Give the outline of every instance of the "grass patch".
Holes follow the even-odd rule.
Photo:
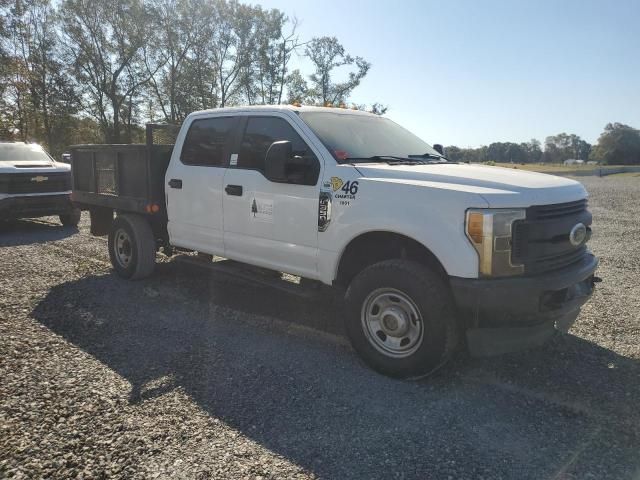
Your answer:
[[[596,165],[574,165],[552,164],[526,164],[496,163],[493,165],[505,168],[509,168],[546,173],[567,173],[579,171],[591,171],[600,167]]]
[[[491,162],[484,162],[485,165],[496,166],[521,170],[553,174],[565,174],[569,175],[578,172],[594,172],[595,175],[601,167],[604,172],[608,169],[612,169],[624,167],[629,167],[629,165],[575,165],[553,164],[525,164],[499,163],[489,161]],[[639,172],[626,172],[619,175],[637,175]]]
[[[639,177],[640,179],[640,172],[622,172],[624,173],[619,173],[607,175],[607,177]]]

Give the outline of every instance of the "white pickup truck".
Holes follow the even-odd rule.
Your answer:
[[[21,218],[30,218],[54,215],[58,215],[62,224],[66,226],[76,226],[80,218],[80,210],[74,207],[70,199],[71,189],[71,174],[69,165],[55,161],[38,144],[19,142],[0,142],[0,220],[13,220]]]
[[[219,256],[344,289],[344,322],[353,347],[372,368],[391,376],[408,377],[427,374],[445,363],[462,343],[475,355],[499,353],[541,344],[558,330],[568,330],[594,289],[597,260],[585,246],[591,234],[591,215],[587,209],[587,193],[580,183],[566,178],[502,168],[448,162],[442,153],[387,118],[353,110],[313,107],[273,106],[217,109],[192,113],[184,122],[173,145],[157,145],[149,128],[147,145],[84,145],[71,147],[75,201],[91,212],[93,233],[109,235],[109,251],[114,270],[124,278],[139,279],[152,273],[157,250],[171,254],[175,248]]]

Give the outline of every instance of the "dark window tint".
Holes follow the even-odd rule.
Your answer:
[[[282,119],[274,117],[249,117],[243,137],[238,160],[238,167],[248,169],[255,169],[264,172],[265,158],[268,149],[272,143],[276,141],[287,140],[291,142],[294,156],[309,157],[315,158],[307,145],[295,131],[289,123]]]
[[[236,119],[232,117],[221,117],[193,121],[190,127],[181,152],[181,159],[183,163],[190,165],[213,166],[222,166],[226,164],[226,158],[225,153],[227,149]]]

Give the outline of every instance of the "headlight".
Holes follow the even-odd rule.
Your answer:
[[[520,264],[513,265],[511,260],[512,246],[512,227],[514,222],[526,218],[525,209],[471,209],[466,212],[466,234],[479,255],[479,271],[481,276],[505,276],[523,274],[524,266]]]

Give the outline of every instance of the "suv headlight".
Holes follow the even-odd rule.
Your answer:
[[[478,253],[479,259],[479,270],[480,276],[488,277],[517,275],[524,273],[524,265],[512,264],[511,256],[512,250],[512,225],[517,220],[522,220],[526,218],[526,213],[524,209],[471,209],[466,212],[465,233]]]

